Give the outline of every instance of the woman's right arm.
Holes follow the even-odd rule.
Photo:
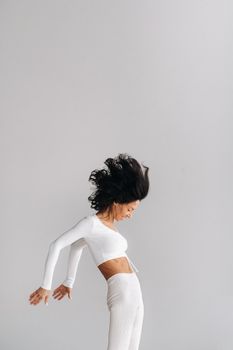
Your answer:
[[[52,280],[55,267],[61,250],[68,245],[71,245],[78,240],[83,241],[79,238],[84,238],[89,230],[88,221],[87,217],[85,217],[80,220],[72,227],[68,230],[63,233],[54,241],[50,244],[49,249],[45,263],[43,280],[41,286],[29,296],[29,300],[30,304],[37,305],[40,301],[44,300],[47,305],[49,297],[52,285]],[[72,259],[74,268],[71,269],[71,272],[75,272],[77,260],[81,252],[80,250],[78,254],[76,251],[75,258],[77,259]],[[70,293],[70,289],[65,286],[61,286],[64,288]]]
[[[63,248],[82,238],[84,238],[88,231],[88,221],[86,217],[84,217],[68,230],[63,233],[55,240],[50,244],[44,268],[43,280],[42,281],[41,288],[48,290],[51,290],[54,271],[60,252]]]

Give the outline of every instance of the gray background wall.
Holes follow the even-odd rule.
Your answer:
[[[1,127],[0,131],[1,153],[1,237],[0,260],[1,286],[0,326],[1,334],[0,347],[5,350],[106,349],[108,326],[108,312],[106,304],[106,282],[94,264],[88,250],[84,251],[79,267],[71,301],[64,299],[59,302],[50,297],[48,308],[43,303],[33,306],[28,303],[29,294],[40,286],[49,243],[83,216],[93,212],[86,200],[92,189],[87,179],[93,169],[102,167],[104,159],[122,152],[127,152],[150,167],[151,188],[148,197],[143,201],[132,219],[117,224],[129,243],[128,253],[139,269],[139,276],[144,294],[145,314],[140,350],[233,350],[233,325],[232,186],[232,8],[232,1],[173,1],[169,0],[119,1],[0,1],[1,75]],[[68,247],[61,252],[54,274],[53,288],[59,285],[65,274],[68,251]]]

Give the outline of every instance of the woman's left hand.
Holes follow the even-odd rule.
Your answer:
[[[73,288],[66,287],[65,285],[61,284],[60,286],[55,289],[52,295],[54,298],[55,299],[61,300],[66,294],[68,294],[68,298],[71,299],[72,299],[71,293],[72,289]]]

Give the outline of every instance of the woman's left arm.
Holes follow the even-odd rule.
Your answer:
[[[85,241],[85,239],[80,239],[71,244],[68,260],[67,271],[65,280],[63,281],[63,285],[72,289],[75,281],[77,270],[79,263],[83,250],[87,245]]]
[[[49,249],[45,263],[44,269],[44,273],[42,282],[41,287],[47,290],[51,290],[52,284],[53,275],[56,264],[61,250],[65,247],[80,239],[85,237],[88,232],[89,227],[88,222],[88,218],[84,217],[68,230],[63,233],[55,240],[50,244]]]

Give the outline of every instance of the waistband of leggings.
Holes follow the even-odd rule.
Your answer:
[[[120,272],[118,273],[117,273],[113,275],[106,280],[107,283],[110,283],[113,279],[120,278],[134,278],[138,275],[134,272]]]

